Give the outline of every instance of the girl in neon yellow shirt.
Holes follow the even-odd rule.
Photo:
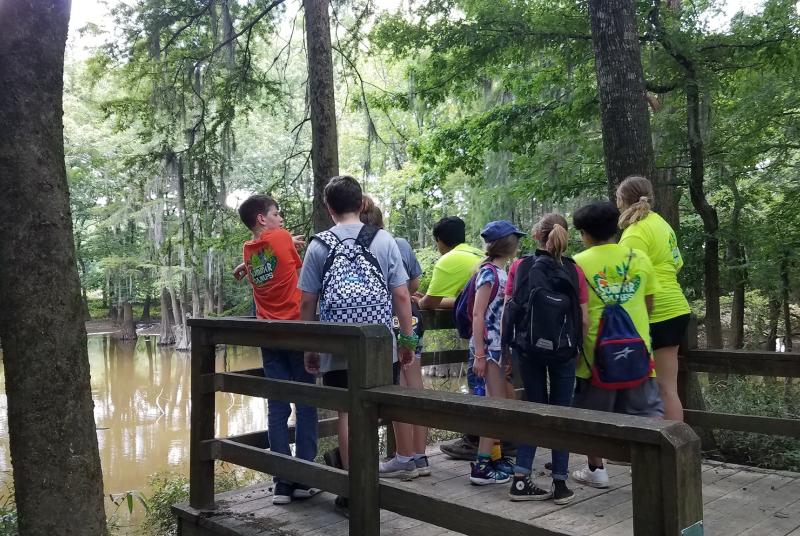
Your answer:
[[[651,208],[654,197],[653,187],[649,180],[640,176],[630,176],[619,185],[616,192],[616,203],[621,212],[619,227],[623,231],[619,244],[645,252],[651,260],[661,290],[654,295],[652,311],[650,315],[650,328],[658,382],[666,419],[683,421],[683,409],[677,391],[678,351],[680,342],[687,328],[690,316],[690,308],[677,279],[677,274],[683,264],[675,233],[671,226]]]

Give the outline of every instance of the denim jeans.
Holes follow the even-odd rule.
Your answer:
[[[265,377],[272,379],[285,380],[307,383],[315,383],[315,377],[305,371],[302,352],[295,352],[262,348],[262,358]],[[317,408],[296,404],[296,431],[295,435],[296,457],[309,461],[313,461],[317,452]],[[270,449],[274,452],[291,455],[289,443],[288,422],[291,412],[290,402],[270,399],[268,403],[268,437]]]
[[[514,355],[526,393],[528,401],[563,406],[571,406],[575,382],[575,373],[576,363],[575,359],[566,362],[546,361],[519,355],[515,351]],[[528,445],[518,445],[515,471],[526,475],[531,473],[533,460],[535,456],[536,446]],[[554,480],[567,480],[569,452],[552,450],[552,475]],[[549,378],[549,394],[548,391],[548,376]]]

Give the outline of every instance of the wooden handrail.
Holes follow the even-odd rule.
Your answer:
[[[198,510],[214,508],[213,460],[224,460],[286,478],[298,478],[304,482],[351,498],[350,535],[379,535],[380,507],[468,534],[493,534],[498,528],[517,533],[523,526],[499,516],[441,500],[441,506],[457,509],[459,516],[445,516],[428,506],[430,499],[394,484],[379,482],[377,467],[378,441],[376,430],[382,418],[429,425],[515,439],[633,461],[634,533],[679,535],[682,529],[702,520],[699,439],[686,424],[567,408],[425,390],[413,390],[391,385],[391,334],[385,327],[304,322],[261,321],[250,319],[192,319],[192,392],[190,468],[190,505]],[[254,434],[225,438],[214,438],[214,393],[220,391],[289,400],[349,411],[350,469],[348,473],[263,450]],[[255,370],[217,373],[214,369],[215,344],[232,344],[334,352],[348,358],[349,390],[269,379],[259,376]],[[558,534],[534,527],[527,530],[532,534]]]

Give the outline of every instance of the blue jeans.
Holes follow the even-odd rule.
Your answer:
[[[576,363],[575,359],[565,362],[550,362],[518,355],[515,351],[514,358],[518,362],[518,366],[528,401],[563,406],[571,406],[574,391]],[[536,450],[536,446],[528,445],[518,445],[515,472],[530,475]],[[552,476],[554,480],[566,480],[568,471],[569,451],[552,450]],[[548,391],[548,376],[549,378],[549,394]]]
[[[305,370],[302,352],[261,348],[265,378],[294,381],[314,384],[315,378]],[[317,451],[317,409],[314,407],[296,404],[296,431],[295,435],[296,457],[304,460],[311,461],[315,459]],[[289,441],[288,421],[291,413],[291,407],[289,402],[278,400],[269,400],[268,407],[268,439],[271,451],[291,456]]]

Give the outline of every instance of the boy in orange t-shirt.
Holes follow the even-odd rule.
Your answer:
[[[303,265],[295,246],[305,243],[298,237],[294,237],[283,228],[283,220],[276,201],[270,197],[256,194],[244,201],[238,209],[241,220],[252,231],[253,239],[244,243],[243,248],[244,263],[235,269],[234,276],[239,280],[246,275],[253,289],[253,296],[256,307],[256,315],[259,319],[280,320],[298,320],[300,315],[300,300],[301,292],[298,287],[298,273]],[[313,383],[316,379],[304,369],[303,353],[270,348],[261,348],[265,378]],[[317,451],[317,408],[296,404],[296,457],[313,462]],[[268,438],[271,451],[291,455],[287,423],[292,409],[288,402],[270,399],[268,406]],[[309,498],[320,491],[297,483],[276,479],[272,504],[287,504],[293,499]]]

